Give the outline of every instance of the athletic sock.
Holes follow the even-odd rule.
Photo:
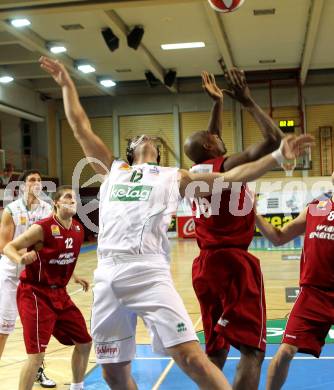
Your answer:
[[[71,383],[70,390],[84,390],[84,382],[80,382],[82,383]]]

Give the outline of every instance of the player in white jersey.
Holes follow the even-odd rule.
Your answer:
[[[27,170],[20,176],[19,181],[24,182],[23,196],[7,205],[4,210],[1,218],[0,231],[0,252],[2,253],[4,246],[18,236],[26,231],[31,225],[37,221],[47,217],[52,213],[52,206],[38,197],[41,191],[41,176],[38,170]],[[19,281],[19,277],[23,267],[15,264],[9,259],[2,254],[0,261],[0,358],[1,358],[8,336],[14,331],[16,319],[18,315],[16,299],[16,294]],[[40,367],[36,381],[44,387],[55,387],[57,383],[47,378],[42,367]]]
[[[222,390],[231,388],[222,372],[208,359],[200,347],[193,326],[182,301],[173,284],[169,267],[169,248],[166,233],[171,217],[176,211],[178,203],[188,192],[190,184],[200,181],[208,188],[196,193],[196,197],[211,194],[215,179],[223,179],[228,182],[254,180],[276,165],[279,159],[296,157],[313,138],[308,136],[289,137],[283,141],[280,150],[253,163],[240,166],[226,173],[196,174],[183,170],[158,166],[159,152],[151,137],[143,135],[133,140],[128,149],[129,164],[115,160],[110,150],[92,130],[89,120],[81,105],[73,82],[64,66],[58,61],[43,57],[40,61],[42,68],[49,72],[62,89],[66,116],[72,129],[86,156],[98,159],[92,165],[96,172],[107,176],[100,190],[100,221],[98,243],[98,266],[94,275],[94,300],[92,312],[92,332],[98,363],[102,364],[104,379],[112,389],[133,390],[138,388],[131,374],[131,361],[135,355],[135,336],[137,316],[142,318],[151,335],[154,350],[170,355],[185,373],[193,379],[201,389]]]

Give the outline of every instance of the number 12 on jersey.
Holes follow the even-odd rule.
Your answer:
[[[65,241],[66,249],[73,249],[73,238],[67,238]]]
[[[130,181],[131,182],[138,182],[142,179],[143,175],[143,174],[142,170],[135,170],[132,175]]]

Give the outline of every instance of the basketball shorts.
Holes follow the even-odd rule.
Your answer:
[[[18,314],[16,301],[17,289],[19,281],[18,278],[0,273],[0,334],[11,334],[14,330],[16,321]]]
[[[331,327],[334,323],[334,291],[326,291],[310,286],[303,286],[301,289],[290,314],[283,337],[282,342],[287,344],[296,346],[299,352],[307,353],[319,357],[327,335]]]
[[[188,341],[198,340],[190,318],[179,295],[174,286],[167,261],[155,259],[151,261],[135,260],[129,262],[110,260],[100,263],[94,274],[94,299],[92,311],[91,329],[97,360],[99,364],[130,361],[134,358],[136,347],[135,337],[137,320],[137,316],[141,317],[151,336],[153,351],[160,354],[167,355],[166,349]]]
[[[17,298],[18,309],[23,327],[24,340],[27,353],[32,354],[40,353],[45,351],[52,334],[61,344],[68,345],[74,345],[75,343],[84,344],[91,342],[91,338],[88,333],[85,321],[80,311],[72,301],[67,293],[65,288],[52,289],[48,287],[40,287],[34,286],[21,282],[18,287]]]
[[[211,250],[201,250],[199,257],[194,260],[192,274],[193,286],[200,304],[205,337],[207,354],[213,356],[221,349],[229,349],[230,344],[239,349],[241,345],[265,351],[266,345],[266,311],[263,281],[259,260],[245,250],[233,248]]]

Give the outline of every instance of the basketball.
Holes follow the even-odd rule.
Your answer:
[[[225,13],[232,12],[238,9],[244,2],[244,0],[208,0],[208,1],[211,6],[215,11]]]

